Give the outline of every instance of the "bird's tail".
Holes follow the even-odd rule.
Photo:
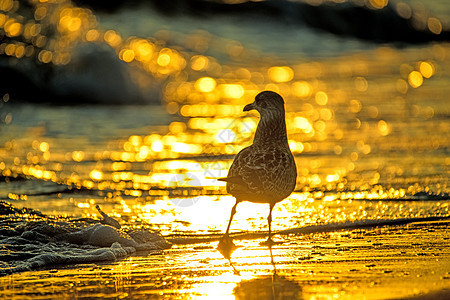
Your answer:
[[[228,183],[231,183],[239,185],[246,185],[241,176],[235,176],[231,177],[219,178],[216,180],[220,181],[224,181]]]

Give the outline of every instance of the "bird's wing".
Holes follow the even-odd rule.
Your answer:
[[[241,164],[248,159],[246,158],[250,152],[250,147],[246,148],[242,149],[236,156],[229,170],[227,177],[217,179],[220,181],[225,181],[225,182],[234,184],[247,188],[247,184],[243,179],[241,175],[237,170],[241,169]]]
[[[282,163],[287,159],[283,157],[283,153],[278,152],[274,149],[247,147],[240,152],[236,157],[229,171],[228,177],[222,180],[235,185],[229,188],[231,193],[245,193],[260,194],[272,189],[279,173],[283,168]]]

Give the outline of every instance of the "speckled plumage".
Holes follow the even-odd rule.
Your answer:
[[[297,174],[296,169],[295,161],[288,144],[285,121],[284,101],[277,93],[269,91],[263,91],[255,97],[255,102],[246,106],[243,111],[255,109],[260,113],[260,121],[258,125],[252,145],[241,150],[236,156],[230,169],[227,177],[219,180],[227,181],[227,191],[236,198],[236,203],[232,210],[231,215],[226,234],[228,235],[229,227],[237,205],[240,201],[247,201],[270,204],[270,211],[268,219],[269,225],[269,240],[270,234],[271,212],[275,204],[289,196],[295,188]]]
[[[242,150],[236,157],[229,171],[227,182],[227,192],[236,197],[237,201],[247,201],[263,203],[275,203],[280,201],[290,195],[295,186],[296,167],[291,153],[284,145],[274,144],[270,144],[263,148],[254,144]]]

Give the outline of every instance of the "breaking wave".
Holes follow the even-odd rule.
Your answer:
[[[91,1],[77,0],[79,7],[92,7],[95,13],[85,9],[95,19],[100,16],[100,23],[91,27],[99,32],[107,31],[109,25],[117,25],[117,21],[127,17],[121,24],[120,30],[126,32],[120,40],[126,40],[135,36],[154,39],[154,33],[162,28],[160,23],[154,29],[148,20],[156,19],[170,27],[172,22],[178,24],[174,30],[194,31],[200,29],[203,22],[209,27],[209,35],[229,34],[238,41],[261,45],[263,53],[267,48],[280,54],[285,46],[298,55],[299,51],[311,55],[324,52],[333,53],[360,47],[367,47],[367,44],[388,43],[395,45],[414,44],[450,40],[450,34],[444,23],[433,17],[434,27],[427,26],[428,13],[417,12],[405,3],[396,6],[390,2],[384,7],[375,9],[349,1],[342,3],[322,2],[318,5],[295,1],[241,1],[237,4],[221,1],[180,0],[176,1]],[[164,77],[138,69],[120,59],[120,52],[113,42],[100,39],[95,42],[85,40],[83,31],[79,38],[70,37],[71,44],[63,51],[70,61],[56,59],[55,64],[49,63],[48,58],[36,57],[36,53],[42,56],[51,52],[51,43],[41,49],[35,45],[35,56],[15,58],[12,52],[0,51],[0,94],[9,93],[15,98],[33,102],[47,102],[64,105],[86,103],[109,104],[151,104],[160,103],[168,74],[164,73]],[[46,32],[44,39],[56,44],[63,40],[58,34],[59,22],[51,20],[47,23],[41,22],[42,32]],[[189,61],[196,51],[179,42],[159,37],[156,43],[180,49],[184,60]],[[21,5],[18,11],[11,15],[20,14],[21,19],[34,14],[32,7]],[[218,50],[207,53],[224,63],[227,58]],[[23,38],[19,36],[5,39],[12,44],[23,45]],[[243,30],[230,29],[235,22]],[[264,42],[275,37],[283,38],[270,43]],[[182,63],[171,76],[184,68]],[[71,1],[67,0],[60,5],[73,5]],[[319,32],[333,34],[325,36]],[[342,37],[336,39],[329,36]]]

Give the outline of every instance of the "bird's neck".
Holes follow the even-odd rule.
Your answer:
[[[283,115],[268,116],[262,115],[257,128],[254,139],[253,144],[259,144],[288,143],[286,129],[285,117],[283,112]]]

